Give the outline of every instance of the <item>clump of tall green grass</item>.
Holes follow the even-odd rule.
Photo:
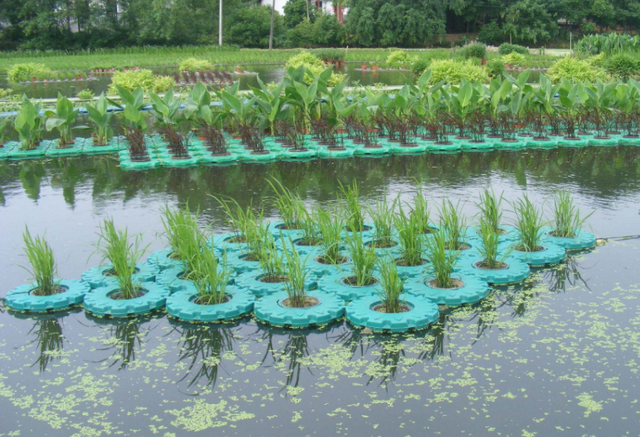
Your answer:
[[[424,246],[424,237],[423,224],[419,216],[415,214],[405,214],[404,210],[400,209],[397,215],[394,216],[394,223],[397,230],[400,243],[402,255],[396,264],[405,266],[416,266],[424,264],[422,254]]]
[[[274,193],[273,201],[284,224],[284,228],[289,230],[294,229],[299,229],[301,219],[301,215],[306,211],[301,199],[290,190],[283,186],[281,182],[275,179],[273,179],[268,181]]]
[[[250,253],[259,249],[261,234],[260,230],[264,224],[263,214],[262,210],[255,212],[251,204],[245,209],[234,199],[225,200],[214,196],[214,198],[222,207],[227,219],[229,225],[235,235],[229,242],[232,243],[246,243]]]
[[[317,304],[317,299],[307,296],[307,290],[305,285],[308,272],[305,267],[306,261],[302,259],[300,255],[295,248],[294,244],[289,240],[290,248],[285,248],[284,252],[286,259],[286,272],[287,282],[285,282],[285,289],[288,296],[288,300],[285,304],[290,307],[297,308],[303,308]]]
[[[316,221],[316,217],[304,208],[304,212],[300,216],[298,224],[302,235],[297,244],[305,246],[315,246],[321,244],[321,240],[319,236],[319,230],[318,225]]]
[[[502,204],[503,198],[502,193],[499,197],[492,191],[485,189],[483,193],[481,193],[479,201],[476,205],[480,210],[480,220],[500,233],[501,233],[500,227],[502,218]]]
[[[193,270],[193,263],[199,255],[206,239],[204,233],[200,231],[198,224],[199,211],[191,213],[187,204],[186,208],[180,208],[172,209],[167,206],[164,207],[162,221],[165,237],[172,250],[172,258],[180,260],[187,271]]]
[[[394,215],[394,210],[396,203],[396,201],[390,203],[386,198],[376,201],[373,206],[369,207],[368,211],[375,228],[375,241],[372,243],[377,247],[389,247],[394,245],[391,239],[393,227]]]
[[[352,263],[352,270],[351,275],[345,278],[346,283],[353,286],[367,286],[375,284],[377,281],[373,276],[373,272],[378,259],[373,246],[367,246],[363,240],[362,233],[356,232],[346,236],[346,242],[348,250]]]
[[[407,311],[407,307],[400,298],[403,290],[405,280],[399,277],[396,265],[394,263],[381,260],[379,264],[379,269],[380,285],[382,290],[378,292],[381,302],[380,306],[374,309],[380,312],[389,313],[398,313]]]
[[[136,234],[131,241],[127,228],[121,230],[117,229],[112,219],[105,219],[100,226],[98,235],[97,252],[102,255],[102,262],[107,261],[111,263],[113,267],[111,274],[115,277],[119,288],[119,293],[115,295],[115,298],[124,299],[133,299],[140,295],[141,287],[139,282],[135,280],[134,275],[136,271],[136,264],[140,259],[146,250],[148,246],[142,246],[142,235]]]
[[[287,280],[284,258],[285,256],[283,251],[278,250],[274,237],[270,232],[266,231],[263,234],[263,242],[258,253],[258,262],[263,273],[260,281],[270,283],[283,282]]]
[[[445,232],[435,232],[432,238],[427,239],[427,249],[428,247],[427,257],[431,265],[430,267],[435,278],[433,285],[439,288],[452,288],[456,287],[457,281],[452,276],[453,271],[455,264],[460,252],[456,250],[449,250],[449,241]]]
[[[414,197],[413,206],[411,212],[411,216],[416,220],[419,225],[420,231],[425,234],[433,233],[434,229],[430,226],[430,213],[427,200],[423,194],[422,188],[420,187]]]
[[[478,266],[485,269],[500,269],[505,268],[505,260],[510,253],[510,249],[500,253],[498,246],[499,245],[500,231],[495,227],[495,223],[489,219],[482,217],[480,222],[479,233],[483,244],[478,249],[483,259]]]
[[[23,234],[24,250],[25,255],[29,262],[31,268],[24,268],[32,277],[37,284],[36,289],[31,293],[37,296],[49,296],[62,292],[55,278],[57,274],[57,268],[54,256],[53,251],[44,238],[40,236],[32,237],[26,226]]]
[[[228,298],[226,294],[226,290],[229,283],[232,271],[227,262],[226,252],[223,256],[221,262],[219,262],[214,252],[205,245],[203,245],[193,264],[193,268],[187,277],[188,279],[192,280],[198,294],[198,296],[195,302],[202,305],[214,305],[224,303]]]
[[[517,251],[532,252],[542,250],[541,240],[543,233],[543,228],[545,224],[543,218],[543,208],[537,208],[530,200],[525,193],[522,199],[518,199],[513,205],[514,210],[516,217],[515,226],[520,232],[520,241],[516,248]]]
[[[466,231],[466,218],[459,213],[459,202],[455,205],[448,199],[442,201],[442,206],[439,211],[440,217],[440,228],[439,233],[442,233],[446,239],[447,248],[451,250],[458,250],[463,249],[463,242]]]
[[[579,208],[574,204],[572,196],[568,190],[560,190],[554,196],[554,230],[551,232],[553,236],[564,238],[575,238],[583,226],[585,222],[593,213],[592,212],[582,219]]]
[[[364,217],[363,208],[360,202],[359,188],[357,183],[354,179],[353,184],[345,186],[340,182],[339,185],[340,194],[339,199],[344,202],[344,206],[345,220],[347,224],[347,230],[351,232],[362,232],[364,229]]]
[[[316,221],[323,251],[322,255],[319,257],[320,261],[329,264],[341,264],[346,262],[346,258],[339,253],[341,248],[342,238],[342,233],[344,229],[345,223],[338,211],[325,207],[317,206],[315,212]]]

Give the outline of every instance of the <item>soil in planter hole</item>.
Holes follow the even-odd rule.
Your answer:
[[[240,257],[245,261],[253,262],[257,262],[259,261],[259,257],[254,253],[250,253],[243,257]]]
[[[113,294],[109,295],[110,298],[116,300],[128,300],[133,299],[144,296],[146,294],[146,290],[142,289],[139,289],[131,295],[133,296],[128,298],[124,296],[123,292],[119,291]]]
[[[342,282],[347,285],[355,287],[358,287],[357,282],[357,277],[353,276],[349,276],[351,277],[344,278]],[[369,277],[362,286],[365,287],[374,285],[378,283],[377,279],[373,278],[374,277]]]
[[[60,286],[54,286],[51,294],[45,294],[41,293],[40,289],[38,288],[33,289],[30,293],[31,295],[36,296],[48,296],[55,295],[66,292],[68,290],[66,287]]]
[[[452,278],[450,279],[452,286],[450,287],[439,287],[436,279],[433,279],[428,282],[428,285],[433,288],[455,290],[461,288],[464,284],[464,282],[458,279]]]
[[[321,241],[318,239],[302,239],[295,242],[295,244],[299,246],[317,246],[321,244]]]
[[[383,313],[394,314],[394,313],[388,312],[384,304],[375,305],[372,309],[377,312]],[[396,314],[401,313],[408,312],[412,309],[407,305],[401,305],[400,307],[400,311],[396,312],[395,313]]]
[[[548,141],[551,139],[548,137],[533,137],[533,140],[536,141]]]
[[[227,240],[228,243],[232,243],[236,244],[245,243],[247,242],[247,240],[245,236],[234,236]]]
[[[539,252],[545,249],[541,246],[538,246],[532,250],[525,250],[527,249],[523,246],[519,245],[520,246],[516,246],[515,249],[516,251],[530,253],[535,252]]]
[[[215,153],[212,151],[211,152],[211,156],[217,157],[220,156],[229,156],[230,154],[229,152],[225,152]],[[208,150],[210,150],[209,148]]]
[[[280,224],[276,225],[276,229],[283,230],[297,230],[301,228],[294,226],[290,227],[283,223],[284,224]]]
[[[276,275],[274,276],[264,276],[258,279],[260,282],[267,283],[282,283],[287,281],[288,279],[289,278],[283,275]]]
[[[224,303],[229,302],[230,298],[227,296],[226,295],[222,302],[216,304],[214,303],[206,303],[206,302],[205,298],[201,297],[197,297],[193,302],[196,304],[201,305],[207,305],[205,306],[211,305],[215,305]]]
[[[506,263],[502,262],[496,265],[496,267],[492,268],[489,267],[487,262],[485,261],[482,261],[475,263],[475,266],[481,269],[488,270],[503,270],[507,268],[508,266]]]
[[[265,155],[270,154],[270,151],[264,150],[266,151],[252,151],[251,154],[254,155]]]
[[[336,258],[335,263],[331,262],[330,261],[326,255],[321,255],[316,258],[316,261],[320,263],[321,264],[330,265],[334,265],[343,264],[347,262],[348,258],[339,254]]]
[[[471,246],[465,243],[459,243],[457,247],[453,250],[467,250],[471,249]],[[448,244],[446,244],[445,247],[446,250],[451,250]]]
[[[349,232],[360,232],[360,230],[354,230],[350,225],[346,225],[348,226],[345,226],[345,230]],[[369,226],[364,225],[362,228],[362,232],[365,232],[371,230],[371,227]]]
[[[405,267],[413,267],[425,265],[428,262],[422,258],[418,264],[409,264],[409,262],[405,259],[399,259],[394,263],[398,266]]]
[[[367,247],[382,248],[388,248],[396,246],[398,243],[392,240],[388,239],[379,239],[381,240],[376,240],[369,242],[365,243]]]
[[[305,296],[303,300],[303,305],[301,306],[294,306],[291,304],[291,300],[288,298],[283,300],[281,303],[283,306],[291,308],[309,308],[315,306],[319,304],[319,300],[317,298],[309,296]]]

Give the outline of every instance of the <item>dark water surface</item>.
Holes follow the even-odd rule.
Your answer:
[[[638,240],[624,240],[570,257],[566,265],[537,271],[524,285],[497,290],[478,306],[448,310],[431,330],[407,335],[363,335],[342,322],[312,331],[272,329],[247,318],[232,325],[190,326],[169,321],[165,315],[124,321],[93,319],[81,311],[38,317],[0,313],[0,435],[82,436],[131,435],[184,436],[203,430],[202,435],[277,436],[289,435],[408,436],[441,435],[496,436],[637,436],[640,416],[640,289]],[[596,211],[588,221],[594,234],[607,237],[640,234],[640,148],[592,148],[543,151],[468,153],[258,165],[122,172],[112,156],[0,164],[0,281],[3,293],[28,280],[22,255],[21,233],[27,224],[32,233],[45,233],[58,258],[60,277],[75,278],[100,261],[93,253],[98,223],[108,216],[132,232],[143,232],[150,251],[163,247],[159,210],[165,204],[199,206],[204,221],[223,231],[222,214],[210,194],[233,196],[243,205],[264,203],[267,216],[276,216],[268,201],[267,177],[276,177],[312,204],[334,202],[337,183],[358,179],[367,203],[385,195],[410,201],[419,179],[434,208],[445,197],[461,201],[469,217],[477,211],[474,202],[482,189],[491,187],[513,200],[525,192],[540,205],[558,188],[570,189],[583,212]]]

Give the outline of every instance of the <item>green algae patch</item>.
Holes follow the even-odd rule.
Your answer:
[[[196,399],[192,405],[181,409],[171,410],[167,410],[166,413],[177,417],[171,421],[171,425],[189,431],[197,432],[209,429],[225,427],[232,423],[255,418],[255,414],[240,411],[238,406],[231,405],[226,401],[223,400],[217,403],[208,403],[202,399]]]

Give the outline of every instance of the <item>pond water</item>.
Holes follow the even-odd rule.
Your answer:
[[[230,325],[190,326],[169,321],[165,315],[117,322],[86,316],[82,310],[38,317],[0,312],[0,435],[92,436],[115,435],[187,436],[203,430],[208,435],[271,436],[294,435],[397,436],[449,435],[502,436],[616,436],[637,434],[639,412],[640,314],[640,242],[634,239],[611,242],[590,252],[577,254],[556,268],[539,270],[523,285],[496,290],[478,306],[447,310],[432,329],[407,335],[363,335],[342,321],[319,330],[288,330],[269,328],[249,318]],[[166,204],[200,207],[203,223],[212,223],[216,231],[224,230],[221,211],[210,195],[229,195],[244,205],[262,203],[270,194],[264,178],[275,177],[311,204],[334,202],[338,183],[357,179],[367,203],[386,195],[410,201],[419,180],[434,209],[444,197],[460,201],[468,217],[477,212],[474,202],[482,189],[491,187],[511,201],[526,193],[540,205],[558,188],[570,189],[583,212],[595,211],[589,220],[592,232],[601,237],[638,235],[640,192],[640,148],[592,148],[543,151],[468,153],[266,164],[129,172],[120,171],[113,156],[0,164],[0,282],[5,292],[29,279],[23,265],[21,234],[26,224],[33,233],[44,233],[56,253],[61,277],[74,278],[100,261],[93,253],[98,223],[108,216],[132,232],[143,232],[150,251],[162,248],[160,210]],[[266,215],[275,217],[275,210],[265,201]]]

